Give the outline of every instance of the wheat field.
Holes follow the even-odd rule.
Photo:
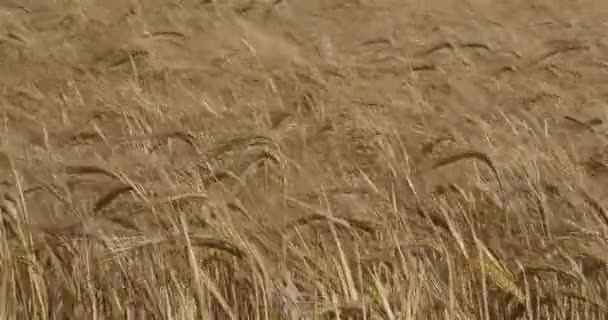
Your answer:
[[[608,4],[600,0],[457,1],[371,0],[2,0],[0,10],[0,319],[389,319],[608,319]]]

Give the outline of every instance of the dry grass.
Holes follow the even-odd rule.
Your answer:
[[[608,6],[600,0],[550,1],[465,1],[331,0],[275,1],[64,0],[58,1],[5,1],[0,8],[0,319],[608,319],[608,149],[607,145],[608,47],[605,34]]]

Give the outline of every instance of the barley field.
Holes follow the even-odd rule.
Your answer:
[[[309,319],[608,319],[608,3],[600,0],[452,0],[1,0],[0,5],[0,319],[219,319],[242,320]]]

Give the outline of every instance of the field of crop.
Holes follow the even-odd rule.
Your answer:
[[[608,3],[600,0],[453,0],[4,0],[0,2],[0,319],[245,319],[608,319]]]

